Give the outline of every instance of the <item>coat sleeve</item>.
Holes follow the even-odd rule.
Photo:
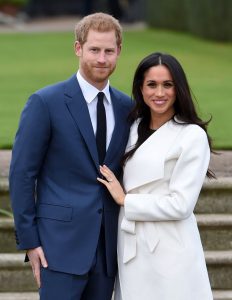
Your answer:
[[[125,216],[127,220],[134,221],[158,221],[179,220],[187,218],[192,214],[205,178],[210,158],[210,150],[206,133],[198,126],[193,125],[186,132],[181,142],[181,150],[175,166],[171,175],[168,187],[166,193],[159,196],[155,191],[151,194],[127,194],[125,198]]]
[[[36,182],[48,145],[50,137],[50,123],[48,109],[42,98],[38,95],[34,94],[29,99],[22,113],[12,152],[12,156],[9,179],[11,204],[14,216],[15,226],[16,241],[18,249],[30,249],[40,246],[40,241],[36,223],[35,212],[36,190]]]

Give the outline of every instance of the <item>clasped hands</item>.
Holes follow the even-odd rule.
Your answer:
[[[101,178],[98,177],[97,180],[103,184],[104,184],[115,201],[118,204],[122,206],[124,205],[125,195],[125,193],[121,185],[112,171],[105,165],[101,166],[100,167],[100,171],[102,175],[103,175],[105,179]]]

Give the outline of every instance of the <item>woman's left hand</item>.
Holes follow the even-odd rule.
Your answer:
[[[121,185],[117,179],[112,171],[105,165],[101,166],[100,167],[100,171],[102,175],[103,175],[105,179],[99,178],[97,178],[98,181],[104,184],[117,204],[122,205],[124,205],[125,194],[123,189]]]

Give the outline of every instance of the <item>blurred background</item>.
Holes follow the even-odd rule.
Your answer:
[[[90,13],[101,11],[109,13],[118,18],[122,25],[124,30],[123,50],[116,70],[111,79],[112,84],[130,95],[132,78],[136,66],[143,57],[155,51],[167,52],[176,56],[182,64],[188,76],[202,118],[206,120],[212,116],[212,121],[209,126],[209,131],[213,138],[214,147],[218,149],[232,149],[232,140],[231,119],[232,103],[231,99],[232,91],[231,85],[232,47],[232,0],[84,0],[0,0],[0,136],[0,149],[11,149],[21,111],[29,95],[34,91],[46,85],[65,79],[77,70],[78,63],[73,51],[74,29],[76,22],[82,17]]]
[[[145,10],[144,1],[140,0],[70,0],[67,1],[63,0],[0,0],[0,12],[4,13],[4,14],[13,16],[19,19],[28,20],[35,18],[41,17],[68,16],[83,16],[97,11],[101,11],[109,13],[121,21],[132,22],[140,20],[144,20],[145,16]]]
[[[232,41],[232,1],[230,0],[137,0],[46,0],[0,0],[0,24],[3,24],[12,19],[6,17],[14,17],[15,19],[27,21],[39,17],[70,16],[83,16],[98,11],[106,12],[111,14],[122,22],[134,22],[143,21],[152,26],[163,28],[167,28],[190,32],[203,37],[208,38],[225,41]]]

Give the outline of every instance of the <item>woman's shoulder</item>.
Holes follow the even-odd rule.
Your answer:
[[[199,146],[203,146],[204,144],[208,144],[208,138],[206,133],[205,130],[198,125],[196,124],[183,124],[185,125],[180,125],[178,126],[183,126],[181,132],[181,143],[186,144],[186,143],[190,144],[189,143],[193,145],[193,143],[196,147]]]
[[[173,121],[173,124],[178,127],[180,126],[182,128],[182,132],[185,133],[189,133],[199,135],[205,135],[206,137],[206,133],[204,129],[198,125],[196,124],[188,124],[181,120],[175,117]]]
[[[189,134],[200,136],[206,136],[206,134],[205,130],[198,125],[196,124],[187,124],[185,125],[184,126],[184,131],[188,133]]]

